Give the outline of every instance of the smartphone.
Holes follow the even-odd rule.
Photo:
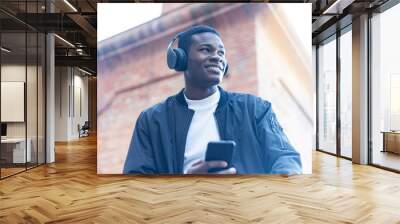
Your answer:
[[[213,168],[208,170],[208,172],[217,172],[226,169],[230,168],[232,165],[232,160],[235,148],[236,145],[234,141],[216,141],[212,142],[209,142],[207,148],[205,161],[213,161],[217,160],[220,161],[224,161],[228,163],[228,166],[224,168]]]

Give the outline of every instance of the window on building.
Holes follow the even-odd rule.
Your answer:
[[[324,151],[332,153],[336,153],[336,38],[334,35],[329,42],[329,40],[325,43],[320,44],[318,50],[318,120],[318,149]]]
[[[399,4],[381,13],[373,15],[371,19],[372,60],[371,64],[372,66],[371,81],[372,95],[371,100],[372,108],[371,114],[372,152],[371,156],[373,164],[393,169],[400,170],[400,76],[400,65],[399,61],[400,43],[400,34],[397,27],[400,20],[400,4]]]
[[[342,35],[340,37],[340,123],[340,142],[341,146],[340,148],[341,156],[352,158],[352,37],[351,26],[344,30]]]

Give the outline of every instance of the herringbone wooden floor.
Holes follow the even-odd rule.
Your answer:
[[[400,175],[368,166],[352,165],[350,161],[336,158],[316,151],[313,156],[313,174],[289,177],[275,176],[257,176],[223,177],[219,176],[163,177],[140,177],[116,175],[104,175],[100,176],[96,174],[96,137],[89,137],[79,141],[56,145],[56,163],[39,167],[24,173],[0,181],[0,223],[172,223],[374,223],[400,223]]]

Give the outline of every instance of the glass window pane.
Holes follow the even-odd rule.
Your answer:
[[[46,55],[45,50],[45,35],[39,32],[38,39],[39,37],[38,44],[38,61],[39,59],[38,68],[38,79],[37,77],[38,85],[38,164],[42,164],[45,163],[45,59]]]
[[[319,46],[318,51],[318,66],[319,64],[318,74],[319,78],[318,83],[318,107],[319,129],[318,137],[319,149],[325,151],[332,153],[336,153],[336,41],[335,39],[327,43]]]
[[[28,168],[33,167],[37,165],[37,134],[38,130],[37,119],[37,85],[37,77],[38,69],[37,65],[38,61],[38,52],[37,45],[38,37],[36,32],[28,32],[27,35],[27,50],[27,98],[27,109],[27,141],[30,145],[31,151],[30,156],[30,160],[27,164]]]
[[[372,163],[393,169],[400,170],[400,113],[399,109],[400,89],[400,64],[398,60],[398,54],[400,51],[400,34],[397,29],[400,18],[400,3],[384,12],[373,16],[372,21],[372,79],[371,83],[372,87],[372,141],[373,145],[372,156]]]
[[[7,33],[3,32],[1,35],[1,47],[8,50],[1,50],[1,121],[4,131],[3,129],[1,144],[1,167],[2,178],[25,170],[26,161],[30,159],[30,152],[29,144],[26,144],[25,96],[26,86],[26,32],[14,33]]]
[[[341,131],[341,155],[347,157],[352,158],[352,34],[351,29],[350,31],[341,35],[340,40],[340,98],[340,109]]]
[[[38,143],[37,139],[38,125],[38,118],[37,120],[38,112],[38,99],[37,101],[38,95],[37,83],[38,77],[38,33],[34,30],[28,29],[27,32],[27,98],[27,137],[27,141],[30,145],[31,151],[30,157],[30,162],[27,163],[27,167],[29,168],[37,166],[38,162]],[[27,3],[26,11],[30,17],[26,18],[31,21],[32,25],[38,23],[38,16],[30,16],[34,13],[37,13],[39,10],[39,6],[37,1],[32,1]]]
[[[45,63],[45,35],[17,20],[10,17],[2,12],[0,12],[0,43],[2,48],[0,65],[1,67],[1,103],[2,141],[0,145],[0,177],[2,178],[16,173],[45,162],[45,71],[44,67]],[[18,16],[24,17],[26,13],[45,13],[45,0],[36,1],[0,1],[0,7]],[[34,24],[38,21],[29,20]]]

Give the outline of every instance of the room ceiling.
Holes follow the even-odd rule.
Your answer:
[[[48,0],[49,6],[46,7],[45,0],[34,1],[0,0],[0,16],[1,28],[4,34],[2,36],[2,45],[14,49],[13,53],[15,57],[26,54],[24,33],[26,28],[31,31],[50,32],[56,33],[60,38],[55,38],[56,65],[82,66],[96,73],[97,23],[97,3],[140,2],[136,0],[127,1],[109,0],[68,0],[67,2],[63,0]],[[271,0],[263,2],[278,3],[312,3],[312,35],[314,44],[335,32],[338,20],[343,19],[339,26],[347,26],[346,21],[351,22],[351,17],[363,11],[376,8],[389,0],[339,0],[339,4],[335,4],[336,0]],[[36,42],[31,40],[34,37],[28,36],[28,53],[35,53]],[[67,40],[70,44],[67,43],[61,39]],[[51,8],[52,13],[49,13]]]
[[[313,44],[316,44],[330,36],[335,33],[339,28],[339,30],[349,25],[352,21],[352,17],[357,16],[368,11],[372,11],[380,6],[390,0],[310,0],[306,2],[312,3],[312,32]]]
[[[2,34],[2,46],[12,50],[8,53],[2,52],[3,60],[9,60],[13,61],[22,60],[27,54],[28,58],[34,57],[37,47],[35,35],[28,32],[51,32],[57,34],[55,38],[55,45],[56,65],[78,66],[95,74],[96,73],[97,21],[97,3],[103,1],[91,0],[71,0],[67,1],[59,0],[48,0],[47,9],[45,0],[36,1],[0,0],[0,18]],[[25,30],[28,30],[27,40],[25,40]],[[38,47],[43,47],[40,43]],[[28,46],[26,50],[24,46]]]

